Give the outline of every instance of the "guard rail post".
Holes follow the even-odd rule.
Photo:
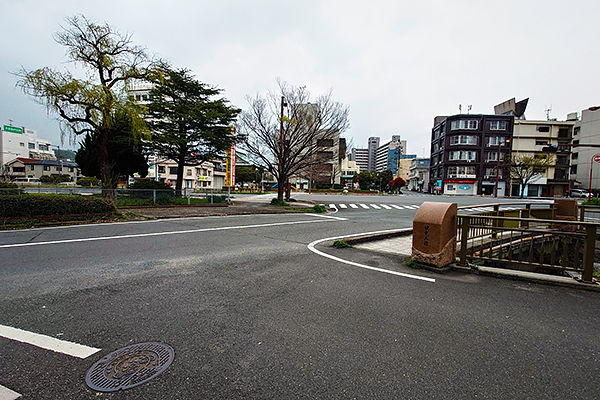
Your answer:
[[[582,280],[587,283],[592,283],[593,271],[593,266],[595,246],[596,236],[596,224],[591,224],[586,226],[586,240],[584,249],[583,270],[582,276]]]
[[[467,261],[466,257],[467,253],[468,235],[469,229],[469,216],[461,216],[462,220],[461,227],[461,240],[460,263],[460,267],[467,267]]]

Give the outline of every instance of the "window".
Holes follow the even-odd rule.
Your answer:
[[[30,165],[30,170],[33,171],[35,170],[35,166],[34,165]]]
[[[577,160],[578,158],[578,153],[572,153],[571,157],[573,161],[574,160]]]
[[[476,168],[473,166],[451,166],[449,167],[448,168],[447,176],[448,178],[459,177],[475,177],[476,175]]]
[[[186,176],[192,176],[192,171],[191,169],[187,169],[186,172]]]
[[[577,165],[573,165],[570,170],[571,174],[577,174]]]
[[[137,101],[140,101],[141,99],[141,95],[136,95],[135,97]]]
[[[548,141],[536,140],[536,145],[548,145]]]
[[[142,100],[147,101],[148,99],[148,95],[144,95],[146,94],[142,95]]]
[[[451,121],[451,130],[477,130],[478,128],[478,120],[453,120],[455,121]]]
[[[18,172],[23,173],[25,172],[25,167],[12,167],[12,171],[14,172]]]
[[[485,176],[488,177],[496,177],[496,168],[486,168],[485,171]],[[502,170],[499,170],[498,178],[502,178]]]
[[[43,167],[43,171],[50,171],[50,166],[44,165]]]
[[[49,150],[49,146],[48,145],[40,144],[39,143],[38,147],[40,151],[47,151]]]
[[[449,160],[460,160],[475,161],[476,157],[476,152],[470,151],[452,151],[448,153],[449,155]]]
[[[58,166],[56,166],[55,169],[57,172],[62,172],[62,167]]]
[[[177,175],[178,171],[178,167],[169,167],[169,174],[173,175]]]
[[[35,149],[35,143],[28,143],[28,148],[31,149]]]
[[[475,136],[466,136],[460,135],[462,136],[453,136],[449,137],[450,145],[455,145],[459,144],[466,145],[477,145],[477,137]]]
[[[537,131],[542,132],[550,132],[550,127],[548,126],[538,126],[537,129]]]
[[[68,172],[72,172],[70,173],[74,172],[74,168],[72,167],[68,167]]]
[[[165,173],[165,166],[158,166],[158,173]]]
[[[20,147],[25,147],[25,143],[23,142],[21,142],[19,143]]]
[[[487,155],[486,160],[489,161],[497,161],[498,159],[498,152],[487,152]],[[504,153],[501,152],[500,155],[500,161],[503,161],[504,159]]]
[[[505,145],[506,143],[506,138],[502,136],[493,136],[488,138],[488,146],[492,146]]]
[[[506,122],[508,121],[490,121],[490,130],[506,130]]]

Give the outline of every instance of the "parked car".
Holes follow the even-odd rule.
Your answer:
[[[579,198],[588,198],[589,196],[589,192],[588,190],[578,189],[572,189],[570,193],[570,197]]]

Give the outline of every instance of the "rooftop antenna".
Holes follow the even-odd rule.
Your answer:
[[[11,119],[9,119],[9,125],[12,126],[13,120]]]
[[[462,104],[459,104],[459,114],[463,113],[462,112]]]
[[[551,104],[549,108],[545,108],[545,112],[547,117],[548,122],[550,119],[550,114],[552,110],[552,106]]]
[[[468,105],[467,113],[468,115],[471,109],[472,109],[472,105]]]

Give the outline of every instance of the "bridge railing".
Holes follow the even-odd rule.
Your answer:
[[[600,224],[595,222],[556,220],[554,204],[535,205],[514,203],[489,205],[490,211],[467,214],[474,208],[481,209],[482,206],[460,207],[457,224],[457,244],[461,267],[472,263],[482,262],[500,265],[512,265],[521,269],[537,271],[547,271],[551,270],[574,271],[581,273],[583,282],[592,282],[596,230]]]

